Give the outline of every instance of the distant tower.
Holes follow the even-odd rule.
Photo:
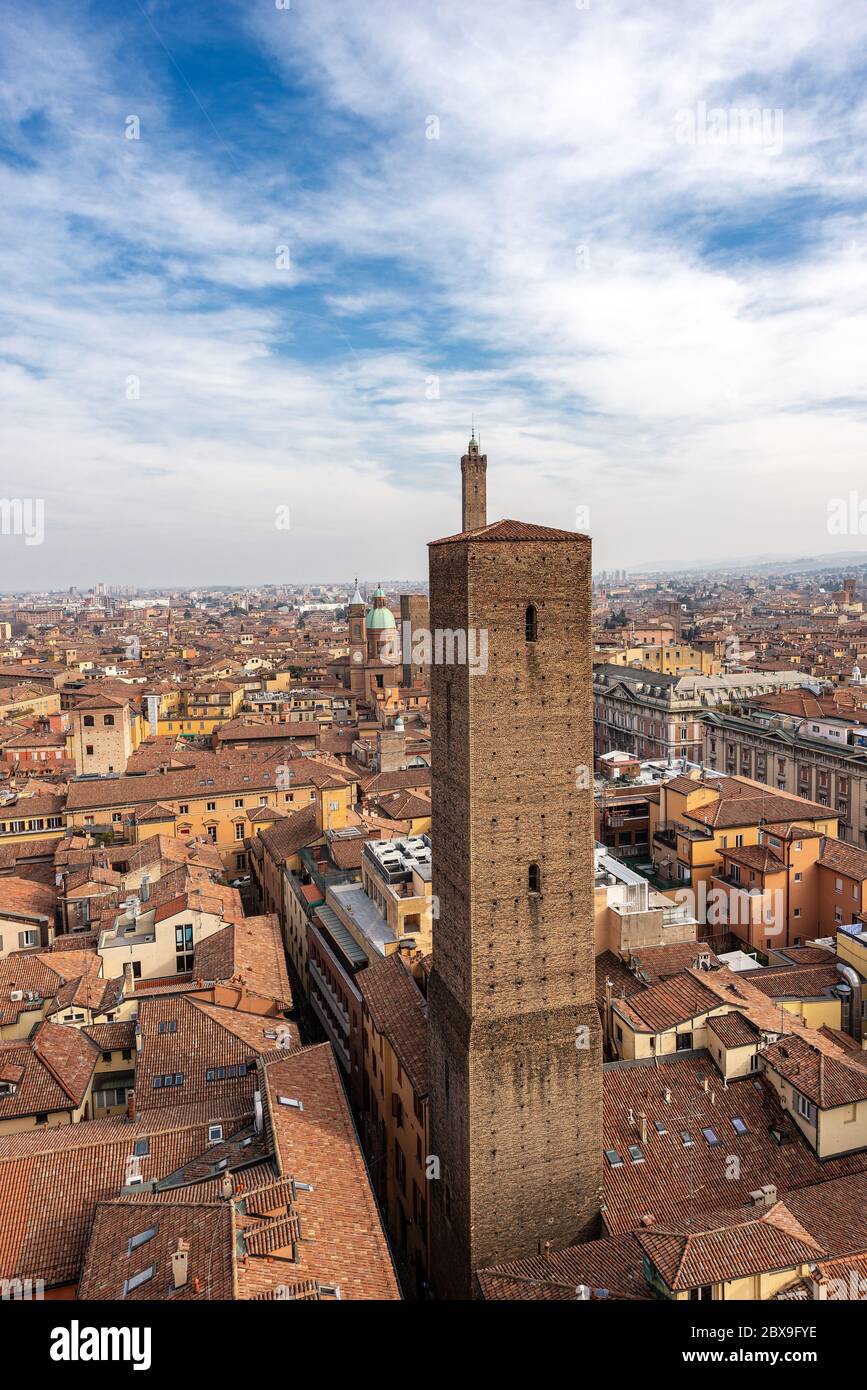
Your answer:
[[[492,1264],[536,1255],[548,1242],[555,1249],[597,1234],[602,1189],[601,1034],[594,987],[592,722],[591,545],[587,536],[506,520],[477,535],[434,542],[429,546],[431,629],[487,633],[487,670],[436,659],[431,667],[433,889],[439,901],[429,991],[431,1152],[441,1160],[440,1180],[431,1182],[431,1282],[436,1297],[463,1298],[473,1295],[475,1272]]]
[[[363,694],[365,686],[365,665],[367,653],[365,615],[365,602],[360,593],[356,578],[356,589],[349,606],[349,632],[350,636],[349,649],[349,677],[350,689],[357,694]]]
[[[402,594],[400,598],[401,620],[401,638],[403,665],[402,670],[402,684],[406,687],[410,687],[419,682],[426,684],[429,680],[429,667],[424,663],[413,659],[414,647],[418,645],[423,654],[424,641],[419,644],[415,634],[423,634],[429,631],[429,601],[426,594]]]
[[[473,430],[467,453],[461,459],[462,483],[462,532],[478,529],[486,525],[486,480],[487,456],[479,454],[479,446]]]

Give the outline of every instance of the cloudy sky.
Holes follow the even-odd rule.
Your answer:
[[[0,439],[3,497],[44,499],[44,543],[0,534],[0,589],[106,582],[165,585],[424,576],[427,539],[459,529],[459,462],[474,418],[489,459],[489,513],[591,530],[597,569],[762,553],[794,554],[865,548],[865,536],[828,535],[828,503],[867,485],[866,8],[862,1],[816,0],[537,0],[248,0],[196,6],[182,1],[4,0],[0,44]]]

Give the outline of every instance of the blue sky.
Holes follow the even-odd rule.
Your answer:
[[[173,1],[5,3],[0,24],[0,432],[4,496],[45,498],[45,543],[0,536],[0,589],[93,583],[236,584],[349,576],[424,576],[426,539],[458,529],[458,463],[474,415],[489,459],[489,512],[574,527],[577,509],[588,507],[597,568],[763,553],[819,553],[864,547],[864,538],[828,535],[828,502],[866,484],[867,264],[865,185],[864,4],[838,0],[831,25],[826,4],[593,1],[390,3],[385,0],[255,0],[198,7]],[[291,529],[276,529],[276,508],[290,507]]]

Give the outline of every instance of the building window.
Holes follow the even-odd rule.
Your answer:
[[[176,943],[176,969],[178,973],[186,973],[192,970],[194,949],[193,942],[193,924],[186,924],[175,928]]]
[[[405,1155],[396,1139],[394,1143],[395,1175],[397,1184],[402,1194],[406,1196],[407,1189],[406,1184],[406,1162]]]
[[[90,715],[85,715],[83,719],[83,723],[84,727],[94,727],[94,717]]]
[[[525,615],[525,637],[528,642],[533,642],[537,640],[538,632],[538,625],[537,610],[535,604],[530,604],[526,606]]]
[[[528,891],[532,894],[539,894],[541,891],[541,871],[538,863],[531,863],[528,868]]]
[[[103,717],[103,722],[105,726],[114,726],[114,715],[108,714]]]

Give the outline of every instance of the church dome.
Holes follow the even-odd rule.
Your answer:
[[[394,617],[387,605],[387,598],[382,586],[378,585],[372,596],[372,605],[366,615],[366,623],[367,631],[379,631],[395,629],[396,625]]]
[[[395,619],[389,608],[385,607],[376,607],[369,610],[366,616],[366,626],[368,631],[392,629],[396,627]]]

